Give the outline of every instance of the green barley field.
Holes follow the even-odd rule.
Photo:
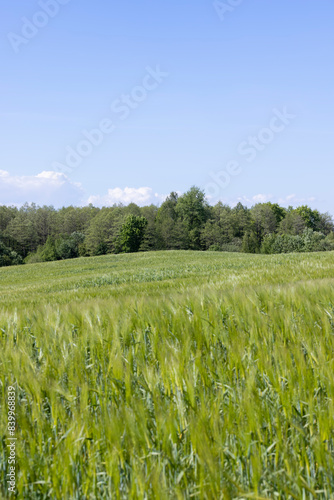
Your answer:
[[[104,256],[0,269],[0,410],[1,414],[0,479],[2,498],[8,498],[7,395],[9,385],[16,388],[16,492],[12,497],[28,499],[261,499],[334,499],[334,253],[271,255],[234,254],[210,252],[172,251]]]

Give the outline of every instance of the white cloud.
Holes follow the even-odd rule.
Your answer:
[[[259,203],[265,203],[273,200],[273,196],[270,194],[258,194],[251,197],[243,196],[238,197],[237,200],[232,202],[232,205],[235,205],[240,202],[243,204],[248,205],[253,205]]]
[[[314,197],[299,197],[295,194],[291,194],[284,197],[278,197],[271,194],[258,194],[251,197],[243,196],[237,198],[237,199],[230,202],[234,207],[238,202],[240,202],[248,206],[254,205],[258,203],[264,203],[268,202],[277,203],[283,206],[287,206],[291,205],[295,207],[304,204],[312,204],[318,200]]]
[[[290,194],[292,195],[289,195],[284,198],[278,198],[277,202],[284,205],[288,204],[289,205],[293,205],[295,206],[303,204],[311,204],[317,201],[318,201],[316,197],[299,197],[294,194]]]
[[[256,203],[265,203],[271,200],[272,199],[272,195],[260,194],[259,194],[252,197],[252,201],[254,201]]]
[[[152,203],[159,204],[164,201],[166,197],[165,195],[161,195],[154,193],[152,189],[148,187],[133,188],[127,187],[123,189],[117,187],[112,189],[108,189],[107,194],[102,196],[98,195],[96,196],[93,195],[89,197],[87,203],[91,203],[97,206],[111,206],[114,204],[122,203],[124,204],[135,203],[140,206],[147,205]]]
[[[135,188],[127,187],[123,189],[118,187],[108,189],[107,194],[103,195],[92,195],[87,198],[87,194],[79,183],[75,183],[64,173],[52,171],[44,171],[35,175],[11,175],[8,171],[0,170],[0,205],[13,205],[20,206],[26,202],[30,203],[34,202],[38,205],[53,205],[57,208],[63,206],[67,206],[71,204],[78,206],[82,206],[91,203],[96,206],[110,206],[121,203],[126,205],[132,202],[141,206],[153,203],[159,205],[165,200],[166,196],[154,192],[152,188],[146,187]]]
[[[110,206],[121,203],[125,205],[133,202],[140,206],[152,204],[160,205],[168,196],[155,193],[151,187],[141,187],[137,188],[129,187],[122,188],[118,187],[108,189],[106,195],[94,195],[88,196],[80,184],[74,182],[64,173],[52,171],[44,171],[34,175],[11,175],[8,171],[0,170],[0,205],[14,205],[19,206],[26,202],[41,205],[53,205],[57,208],[70,205],[83,206],[91,203],[96,206]],[[295,193],[282,197],[261,193],[253,196],[241,196],[236,199],[223,199],[224,203],[234,206],[239,202],[250,207],[258,203],[263,203],[270,201],[286,207],[290,205],[296,206],[307,204],[313,206],[318,200],[314,197],[298,197]]]
[[[30,203],[34,202],[39,205],[53,205],[57,207],[70,204],[80,204],[83,196],[83,191],[80,184],[72,182],[65,174],[51,171],[44,171],[36,175],[11,175],[8,171],[0,170],[0,204],[11,205],[21,205],[26,202]]]

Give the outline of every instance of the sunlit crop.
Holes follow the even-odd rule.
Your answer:
[[[8,386],[17,386],[17,486],[20,499],[169,499],[173,498],[234,499],[334,499],[334,253],[273,256],[200,252],[156,252],[134,255],[107,256],[0,269],[0,350],[1,416],[6,414],[5,392]],[[6,495],[7,454],[6,443],[6,418],[1,418],[0,474],[2,495]]]

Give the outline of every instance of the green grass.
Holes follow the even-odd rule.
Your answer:
[[[9,384],[17,386],[17,483],[19,498],[40,499],[150,498],[155,499],[201,498],[206,499],[334,499],[334,253],[295,254],[271,256],[173,251],[99,257],[0,269],[0,409],[1,413],[0,478],[2,495],[6,497],[7,452],[6,447],[6,395]]]

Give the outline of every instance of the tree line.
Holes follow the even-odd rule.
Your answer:
[[[327,213],[321,213],[306,206],[284,208],[275,203],[257,203],[251,209],[239,203],[233,208],[220,202],[213,206],[207,202],[204,191],[195,186],[182,195],[172,192],[160,207],[152,205],[141,207],[133,203],[126,206],[120,204],[109,207],[98,208],[91,205],[83,207],[64,207],[56,210],[53,206],[40,207],[34,204],[25,204],[21,208],[5,206],[0,206],[0,266],[49,261],[113,253],[176,249],[183,250],[203,250],[254,253],[275,253],[325,251],[334,250],[334,226],[332,217]]]

